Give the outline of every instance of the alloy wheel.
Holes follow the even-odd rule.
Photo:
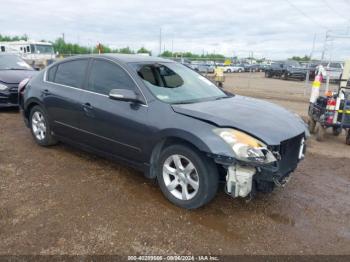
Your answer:
[[[189,200],[195,197],[198,192],[199,186],[199,177],[196,169],[193,163],[187,158],[181,155],[175,154],[168,157],[165,161],[163,165],[163,178],[165,185],[167,189],[172,195],[178,199],[183,200]]]
[[[32,116],[31,123],[32,121],[32,129],[34,136],[35,134],[36,139],[40,140],[40,141],[45,139],[46,135],[46,124],[45,119],[42,113],[38,111],[36,111]]]

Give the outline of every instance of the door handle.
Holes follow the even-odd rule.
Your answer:
[[[42,91],[42,94],[46,96],[51,94],[51,92],[47,89],[46,89]]]
[[[93,105],[92,107],[90,103],[85,103],[81,106],[83,106],[83,111],[85,112],[86,116],[93,118],[94,118],[94,114]]]
[[[84,109],[92,110],[93,108],[90,103],[84,103],[83,106]]]

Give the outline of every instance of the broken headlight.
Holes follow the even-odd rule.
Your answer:
[[[266,164],[271,163],[277,161],[273,153],[269,150],[265,144],[251,136],[243,132],[234,129],[224,128],[220,128],[212,130],[223,139],[226,143],[230,145],[235,155],[235,159],[247,162],[253,162],[259,164]]]

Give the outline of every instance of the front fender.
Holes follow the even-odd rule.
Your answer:
[[[204,124],[201,128],[197,128],[195,133],[188,130],[172,128],[167,129],[163,130],[159,133],[159,142],[167,139],[168,138],[177,138],[181,140],[185,141],[195,147],[200,151],[213,158],[225,159],[225,161],[234,162],[234,154],[230,146],[217,135],[213,131],[213,126],[208,124]]]

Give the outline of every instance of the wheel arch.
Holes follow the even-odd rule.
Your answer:
[[[27,101],[24,107],[24,117],[28,120],[29,120],[29,116],[30,112],[33,107],[38,105],[42,107],[43,107],[43,105],[39,99],[35,98],[31,98],[31,99]]]
[[[145,176],[152,179],[156,177],[156,170],[157,162],[163,149],[169,146],[170,145],[176,144],[180,144],[185,145],[195,150],[203,153],[207,153],[210,152],[208,147],[207,147],[203,141],[199,141],[199,139],[198,138],[193,140],[191,139],[186,138],[180,135],[169,135],[161,138],[154,146],[150,155],[149,163],[149,167],[147,171],[146,173],[145,171]]]

